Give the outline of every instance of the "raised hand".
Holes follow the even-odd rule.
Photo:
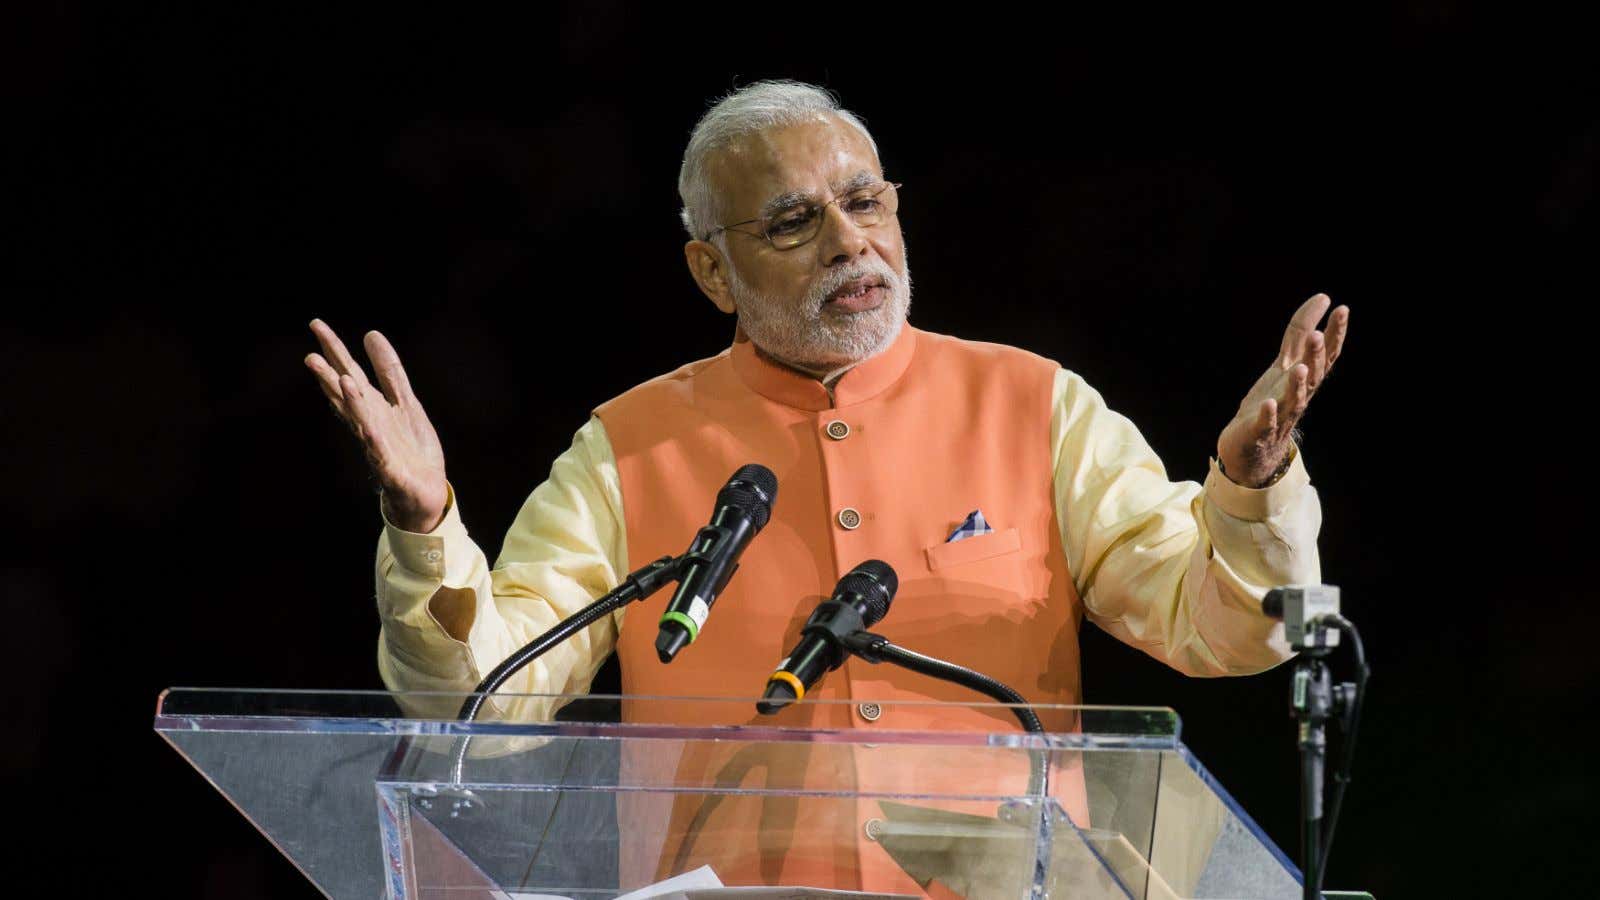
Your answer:
[[[368,331],[363,342],[379,383],[375,387],[332,329],[319,319],[309,323],[324,353],[309,353],[304,359],[334,411],[356,434],[382,490],[385,513],[393,524],[412,532],[430,532],[443,518],[448,497],[443,452],[435,430],[414,394],[395,350],[378,331]]]
[[[1332,302],[1326,294],[1317,294],[1304,302],[1295,313],[1285,333],[1279,355],[1247,393],[1234,418],[1225,426],[1218,440],[1218,458],[1227,476],[1239,484],[1257,488],[1271,479],[1287,458],[1292,432],[1341,353],[1348,332],[1349,308],[1341,305],[1329,315],[1326,333],[1316,329]]]

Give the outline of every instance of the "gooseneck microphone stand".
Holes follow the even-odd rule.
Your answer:
[[[630,574],[613,590],[550,629],[510,656],[488,674],[463,704],[457,718],[465,723],[473,721],[488,697],[520,669],[596,621],[631,602],[646,599],[680,576],[684,557],[665,556]],[[453,755],[451,783],[457,786],[463,784],[463,771],[471,739],[471,734],[460,737]]]
[[[962,685],[1007,704],[1026,731],[1035,734],[1045,733],[1042,724],[1025,699],[1013,689],[981,673],[892,644],[887,638],[867,631],[858,631],[841,639],[845,648],[869,663],[888,662],[921,674]],[[1030,776],[1028,790],[1030,796],[1041,797],[1048,792],[1048,768],[1046,759],[1039,750],[1030,750]]]
[[[869,663],[889,662],[920,674],[956,683],[1008,704],[1025,731],[1031,734],[1044,734],[1042,724],[1025,699],[1013,689],[981,673],[892,644],[887,638],[863,630],[840,638],[844,647]],[[1029,797],[1042,798],[1048,794],[1048,759],[1040,748],[1028,748],[1030,767],[1028,790]],[[1048,855],[1034,859],[1034,879],[1037,890],[1048,883]],[[1049,813],[1045,810],[1039,823],[1041,846],[1049,846],[1053,829]]]

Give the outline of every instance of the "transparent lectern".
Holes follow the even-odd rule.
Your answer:
[[[409,717],[402,710],[456,708],[466,696],[173,689],[161,695],[154,728],[331,898],[454,900],[537,897],[614,898],[690,871],[728,888],[783,887],[793,891],[743,896],[807,896],[803,889],[967,898],[1299,898],[1299,872],[1179,741],[1179,718],[1168,708],[1034,707],[1047,733],[1023,734],[1004,705],[809,701],[772,719],[755,714],[755,701],[666,697],[556,698],[565,707],[554,722],[520,722],[492,716],[472,723]],[[961,729],[939,730],[940,721],[963,722]],[[716,896],[693,890],[669,896]]]

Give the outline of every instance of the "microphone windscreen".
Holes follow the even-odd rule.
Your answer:
[[[777,480],[769,468],[758,464],[748,464],[737,470],[717,496],[717,507],[730,506],[738,509],[749,515],[756,530],[764,528],[770,518],[772,505],[776,498]]]
[[[880,560],[872,559],[859,564],[839,582],[838,589],[858,594],[867,598],[867,608],[862,615],[865,627],[873,627],[887,614],[898,587],[898,578],[891,566]]]

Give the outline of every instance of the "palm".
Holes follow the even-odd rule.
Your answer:
[[[1264,483],[1286,458],[1296,426],[1303,416],[1311,398],[1324,381],[1343,348],[1348,329],[1349,307],[1340,305],[1329,317],[1326,335],[1315,328],[1332,302],[1326,295],[1319,294],[1306,301],[1292,317],[1275,360],[1255,382],[1218,438],[1218,456],[1231,479],[1251,486]]]
[[[359,438],[390,511],[407,530],[429,531],[443,514],[448,497],[444,457],[437,434],[413,391],[395,350],[379,332],[369,332],[363,341],[379,385],[374,386],[334,332],[318,319],[311,326],[327,356],[312,353],[305,359],[334,410]]]
[[[369,453],[369,459],[384,490],[416,499],[419,506],[443,508],[447,493],[445,470],[442,448],[435,431],[420,405],[408,405],[392,400],[385,394],[376,392],[369,384],[363,394],[370,395],[373,417],[387,422],[378,431],[389,446],[389,453],[375,458]]]

